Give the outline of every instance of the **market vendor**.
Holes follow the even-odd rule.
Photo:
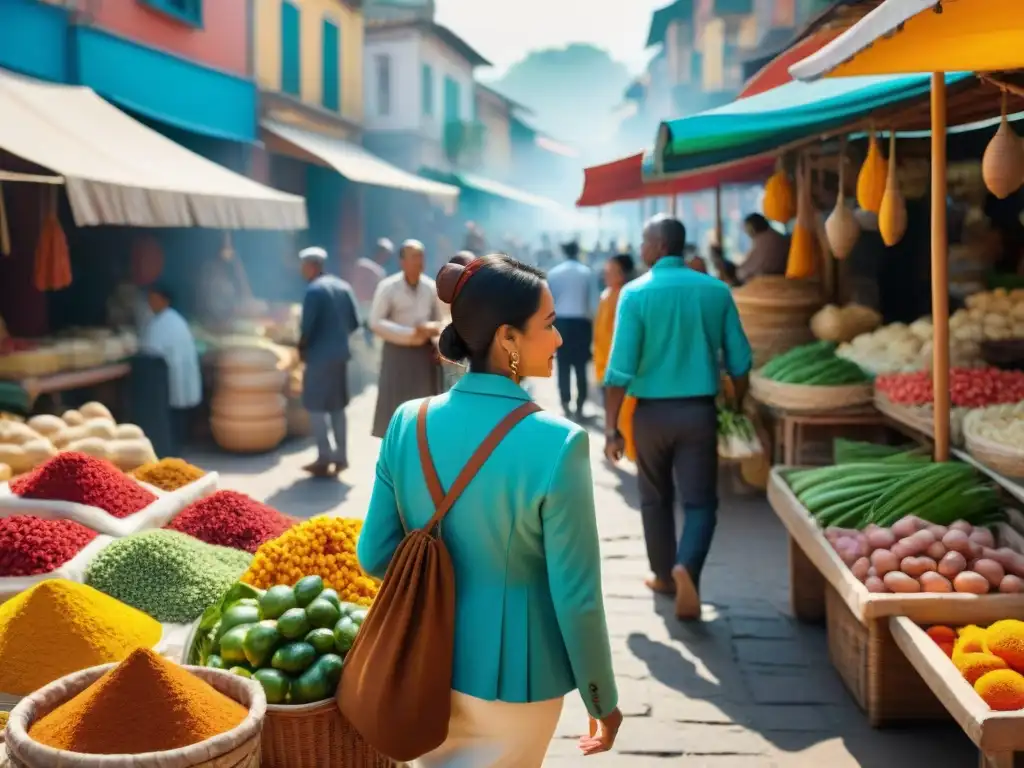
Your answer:
[[[140,351],[163,358],[168,368],[168,389],[171,414],[171,436],[173,449],[179,453],[187,437],[189,418],[192,411],[202,401],[202,382],[199,358],[191,330],[186,320],[172,305],[171,295],[167,288],[158,284],[148,287],[148,303],[153,315],[140,340]]]
[[[720,385],[719,359],[733,381],[733,396],[737,410],[745,397],[752,356],[731,292],[724,282],[686,267],[684,260],[686,229],[679,220],[662,215],[651,219],[645,228],[641,254],[650,271],[623,288],[620,296],[611,351],[606,371],[606,457],[616,462],[624,455],[624,437],[616,427],[626,393],[638,399],[633,421],[643,528],[652,577],[645,583],[654,593],[675,594],[677,617],[687,620],[700,618],[699,578],[712,541],[717,515],[717,397]],[[682,537],[676,538],[674,504],[677,493],[682,497],[685,517]]]
[[[773,229],[765,217],[757,213],[753,213],[744,218],[744,230],[752,241],[752,245],[744,261],[736,268],[736,277],[740,283],[745,283],[756,277],[768,275],[785,275],[788,256],[790,239]]]

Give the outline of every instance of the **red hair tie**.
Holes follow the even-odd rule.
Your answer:
[[[477,258],[464,268],[462,273],[459,277],[452,292],[452,301],[454,301],[465,284],[472,275],[482,267],[484,263],[482,259]]]

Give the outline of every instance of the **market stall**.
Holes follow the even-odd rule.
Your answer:
[[[334,696],[345,657],[376,594],[379,583],[362,573],[355,554],[362,521],[324,516],[302,522],[236,491],[216,490],[217,477],[179,459],[153,460],[126,473],[104,459],[73,452],[61,453],[0,491],[0,639],[7,653],[0,672],[0,765],[38,766],[47,748],[60,750],[61,760],[73,760],[74,754],[160,752],[158,765],[235,765],[217,760],[225,754],[243,761],[262,752],[261,764],[273,768],[318,768],[324,765],[383,768],[395,765],[367,745],[340,715]],[[148,723],[122,728],[135,706],[128,691],[197,714],[185,733],[168,734]],[[63,713],[72,709],[79,722],[95,722],[86,735],[61,727]],[[114,731],[97,723],[106,706],[121,712]],[[159,682],[175,681],[172,694],[147,696]],[[211,695],[212,688],[229,697],[237,706]],[[144,708],[144,718],[161,718],[161,712]],[[161,720],[186,726],[180,717]]]

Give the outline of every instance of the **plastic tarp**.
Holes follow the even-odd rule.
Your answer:
[[[774,155],[760,155],[709,169],[701,169],[669,180],[645,181],[643,177],[644,155],[639,153],[605,164],[589,167],[584,170],[584,187],[576,206],[581,207],[600,206],[615,202],[691,193],[726,185],[758,182],[770,176],[775,163]]]
[[[866,118],[876,111],[916,99],[927,98],[930,88],[930,75],[893,76],[889,75],[820,80],[812,83],[791,82],[769,91],[691,116],[662,123],[656,153],[662,164],[661,173],[676,173],[716,165],[771,151]],[[972,78],[971,73],[954,73],[946,76],[947,85]],[[644,170],[658,172],[657,163],[649,160]]]
[[[284,193],[236,173],[189,150],[133,119],[86,87],[51,84],[0,70],[0,148],[62,176],[76,225],[124,225],[146,227],[203,227],[223,229],[299,230],[308,226],[304,198]]]
[[[1024,67],[1024,51],[1021,46],[1021,30],[1024,26],[1024,3],[1019,0],[960,0],[939,4],[934,0],[886,0],[829,44],[790,67],[792,77],[802,80],[812,80],[822,77],[846,77],[879,74],[1014,70]]]

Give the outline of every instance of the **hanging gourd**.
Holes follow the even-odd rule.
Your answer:
[[[1002,118],[998,129],[986,148],[982,160],[982,175],[987,189],[999,199],[1004,199],[1019,189],[1024,179],[1024,146],[1016,133],[1010,126],[1007,119],[1007,95],[1005,90],[1002,95]]]
[[[818,236],[815,229],[813,205],[810,193],[809,182],[810,181],[806,163],[802,162],[802,167],[798,170],[797,181],[797,203],[796,222],[791,240],[785,276],[790,279],[805,279],[814,276],[818,252]]]
[[[835,258],[841,260],[846,259],[852,251],[861,233],[861,229],[851,208],[846,205],[845,188],[846,145],[844,138],[842,142],[839,160],[839,170],[838,193],[834,209],[825,221],[825,228],[826,236],[830,247]]]
[[[779,223],[785,224],[792,220],[796,213],[796,202],[793,187],[788,176],[785,171],[781,156],[777,162],[775,171],[765,184],[762,207],[766,218]]]
[[[879,213],[883,196],[885,191],[887,176],[887,164],[881,152],[873,127],[869,132],[868,153],[858,175],[857,184],[857,201],[862,210]]]
[[[903,237],[907,228],[907,213],[905,201],[900,188],[896,173],[896,157],[895,150],[896,144],[895,131],[891,131],[888,166],[887,181],[879,213],[879,231],[885,244],[891,247],[897,244]]]

